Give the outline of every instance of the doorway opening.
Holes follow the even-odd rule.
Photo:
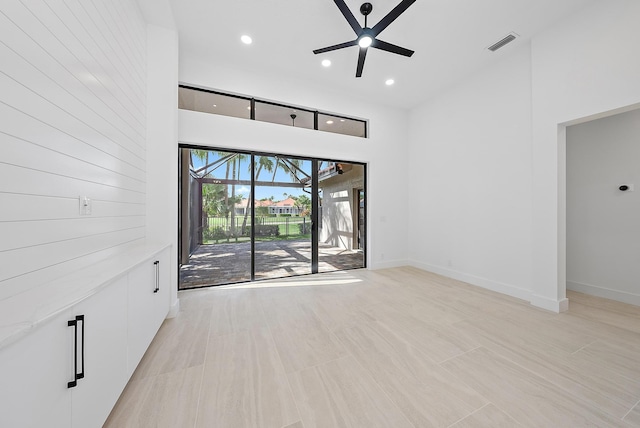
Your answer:
[[[640,133],[640,108],[568,126],[566,130],[566,283],[567,289],[640,306],[640,296],[637,285],[637,279],[640,275],[640,268],[637,263],[640,226],[636,220],[640,207],[640,199],[634,191],[636,183],[640,183],[638,164],[640,149],[637,138]]]
[[[186,289],[366,267],[366,189],[364,164],[293,156],[270,153],[246,152],[180,145],[179,242],[179,289]]]

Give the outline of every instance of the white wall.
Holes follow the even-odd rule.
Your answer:
[[[0,300],[15,295],[104,258],[144,238],[145,230],[146,27],[135,2],[98,0],[90,2],[75,0],[63,2],[5,0],[0,6],[0,181]],[[92,215],[80,217],[79,212],[79,195],[88,196],[93,202]]]
[[[406,239],[407,235],[406,212],[397,208],[406,206],[408,185],[406,169],[407,157],[407,113],[401,110],[382,107],[351,98],[305,81],[282,80],[278,77],[265,74],[260,71],[252,72],[234,69],[198,59],[188,53],[180,52],[180,78],[181,82],[263,98],[366,119],[370,121],[370,138],[366,139],[291,127],[268,123],[181,110],[179,114],[179,142],[219,147],[252,150],[368,163],[368,226],[369,240],[368,266],[375,268],[407,264]],[[172,210],[178,209],[174,203],[166,208]]]
[[[435,99],[412,111],[409,142],[409,258],[412,265],[525,299],[531,287],[531,131],[530,52],[528,44],[497,62],[495,66],[480,72]]]
[[[533,39],[532,46],[533,141],[533,275],[532,303],[553,310],[566,310],[565,287],[565,125],[589,117],[640,103],[640,57],[637,53],[640,45],[640,3],[634,0],[613,0],[599,2],[577,14],[558,23]]]
[[[176,179],[178,168],[177,129],[178,81],[178,38],[175,29],[149,24],[147,31],[148,56],[147,83],[147,216],[146,240],[164,243],[172,243],[170,273],[172,316],[178,313],[177,301],[177,245],[176,241],[178,220],[177,209],[166,209],[166,205],[178,199],[178,184]]]
[[[630,112],[567,127],[567,288],[629,303],[640,305],[640,222],[638,218],[640,211],[640,109]],[[618,187],[623,184],[635,184],[634,191],[621,192]]]
[[[555,311],[566,310],[565,271],[565,126],[630,108],[640,102],[640,56],[637,52],[640,41],[640,2],[628,0],[598,1],[576,14],[556,23],[532,39],[530,56],[523,49],[412,111],[410,126],[410,193],[417,206],[412,211],[409,245],[411,264],[530,300],[533,305]],[[413,227],[419,221],[423,230]]]

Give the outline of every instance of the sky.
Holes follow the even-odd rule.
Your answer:
[[[309,195],[300,188],[288,187],[256,186],[256,195],[255,199],[260,199],[273,197],[276,202],[287,198],[284,193],[291,196],[298,196],[304,194]],[[249,163],[251,158],[247,155],[245,159],[240,159],[238,168],[239,174],[239,179],[248,181],[251,179]],[[292,178],[286,170],[281,166],[277,168],[275,176],[275,182],[293,182]],[[210,175],[213,178],[217,178],[224,179],[226,174],[226,162],[222,162]],[[245,198],[249,197],[250,189],[249,185],[238,185],[236,188],[236,195],[241,195]],[[271,182],[273,178],[273,173],[263,169],[260,174],[258,181],[266,181]],[[214,151],[209,151],[209,163],[212,163],[228,154]],[[311,173],[311,161],[303,160],[300,166],[303,171],[310,175]],[[194,169],[197,169],[205,165],[205,160],[200,160],[196,156],[192,156]],[[276,161],[275,157],[270,157],[275,166]],[[298,174],[299,178],[303,174]]]

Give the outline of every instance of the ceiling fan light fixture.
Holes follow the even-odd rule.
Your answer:
[[[383,41],[378,38],[379,34],[384,30],[410,7],[410,6],[418,0],[401,0],[399,4],[395,7],[376,24],[370,28],[368,25],[368,15],[373,11],[373,6],[368,2],[361,4],[360,11],[364,18],[364,26],[361,26],[345,2],[345,0],[334,0],[341,13],[356,34],[356,38],[342,43],[313,50],[314,55],[320,54],[354,46],[359,46],[359,52],[356,70],[356,79],[362,76],[365,61],[367,53],[369,47],[399,55],[410,57],[413,55],[414,51]]]
[[[368,35],[363,35],[358,41],[358,45],[362,48],[368,48],[373,43],[373,39],[372,37]]]

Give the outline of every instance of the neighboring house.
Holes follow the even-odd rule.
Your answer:
[[[268,207],[268,214],[274,214],[278,215],[281,214],[300,215],[305,208],[295,206],[295,200],[290,197],[282,201],[262,200],[254,200],[255,207]],[[235,209],[236,215],[244,215],[247,209],[248,199],[241,199],[243,200],[235,205]]]
[[[269,214],[284,214],[299,215],[303,211],[303,207],[297,207],[295,204],[297,203],[289,196],[287,199],[273,203],[269,207]]]

